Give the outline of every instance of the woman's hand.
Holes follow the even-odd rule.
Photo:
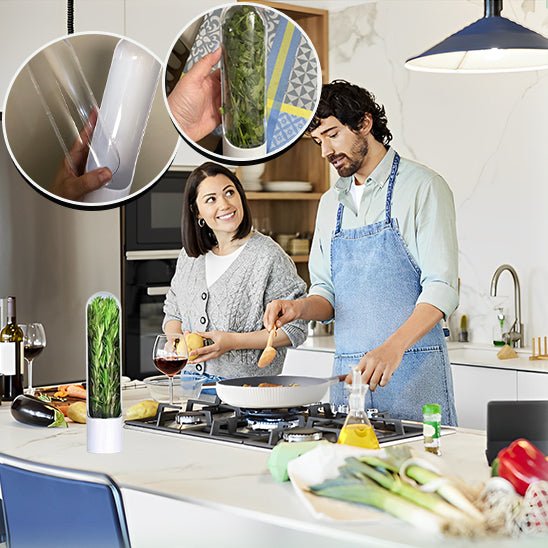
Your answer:
[[[272,300],[266,307],[263,318],[263,322],[266,328],[270,332],[275,327],[280,328],[284,325],[300,318],[302,306],[302,300]]]
[[[235,349],[235,341],[234,336],[237,334],[223,331],[210,331],[208,332],[195,332],[205,339],[210,339],[213,343],[192,351],[192,359],[187,363],[199,363],[218,358],[225,353],[231,350]]]
[[[388,341],[365,354],[361,359],[357,367],[362,372],[362,382],[369,385],[369,390],[374,391],[379,386],[384,387],[390,380],[394,372],[400,364],[403,357],[404,351],[401,347]],[[346,383],[351,383],[352,379],[352,372],[345,379]]]

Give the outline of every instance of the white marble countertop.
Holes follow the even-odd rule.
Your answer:
[[[190,538],[191,526],[197,527],[205,541],[199,545],[208,546],[215,535],[228,534],[222,527],[229,517],[234,524],[244,520],[250,536],[254,524],[259,536],[269,534],[269,528],[284,532],[289,546],[303,545],[303,537],[317,546],[347,546],[366,543],[370,546],[435,546],[441,541],[399,522],[388,528],[379,524],[343,524],[316,520],[303,508],[289,483],[275,483],[266,467],[269,452],[237,446],[125,429],[123,452],[105,456],[86,452],[85,426],[71,423],[68,429],[52,429],[26,426],[17,422],[11,417],[9,403],[0,407],[0,451],[39,462],[104,472],[112,476],[123,489],[133,546],[163,545],[159,539],[169,540],[174,545]],[[456,434],[442,437],[443,461],[470,482],[483,481],[489,477],[489,469],[484,455],[485,435],[480,431],[459,430]],[[146,389],[124,390],[125,405],[148,397]],[[244,535],[237,540],[222,542],[224,546],[247,546],[250,538]],[[217,516],[218,525],[208,532],[208,525],[204,512]],[[283,537],[278,537],[278,541],[265,539],[264,546],[273,546]],[[462,542],[444,541],[448,545],[461,546]],[[186,523],[183,516],[197,516]],[[497,546],[514,544],[497,541]],[[412,444],[421,448],[422,440]],[[484,542],[482,546],[496,543]]]
[[[490,345],[485,345],[469,343],[448,342],[448,350],[451,363],[455,364],[502,369],[543,373],[548,373],[548,360],[528,360],[531,353],[531,349],[516,349],[519,358],[501,360],[497,358],[497,353],[500,349]],[[309,350],[334,353],[335,349],[334,336],[318,336],[316,337],[310,337],[297,349]]]

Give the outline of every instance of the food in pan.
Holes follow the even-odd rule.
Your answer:
[[[249,384],[244,384],[241,386],[246,387],[258,387],[262,388],[271,387],[298,387],[299,385],[295,383],[289,384],[288,385],[272,383],[265,382],[261,382],[263,383],[260,383],[256,386]]]

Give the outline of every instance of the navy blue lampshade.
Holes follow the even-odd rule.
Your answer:
[[[548,39],[541,35],[500,15],[492,15],[481,18],[419,55],[408,59],[405,64],[408,69],[417,71],[436,72],[476,73],[505,72],[548,69]]]

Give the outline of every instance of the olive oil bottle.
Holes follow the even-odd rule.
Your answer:
[[[368,387],[362,383],[361,374],[356,367],[353,371],[353,380],[351,390],[349,397],[349,412],[339,435],[337,443],[355,446],[370,449],[380,449],[379,443],[372,426],[365,411],[365,397]]]

